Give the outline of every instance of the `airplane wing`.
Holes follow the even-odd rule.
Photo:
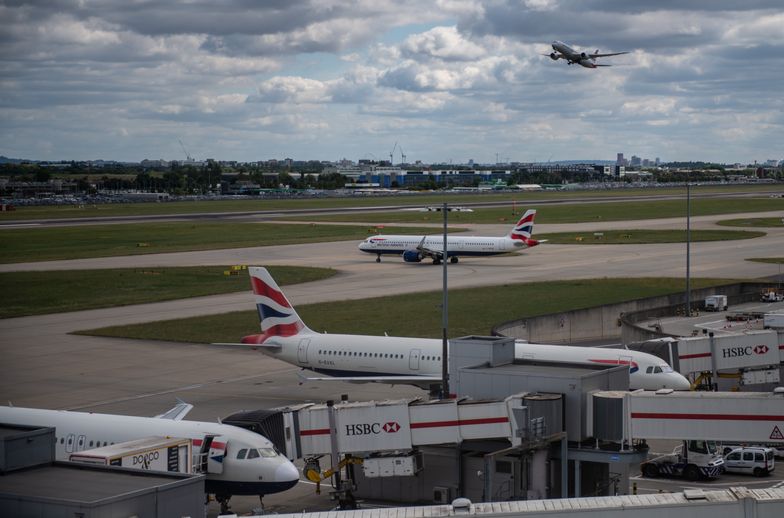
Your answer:
[[[608,57],[626,54],[630,53],[628,52],[619,52],[617,53],[603,53],[605,54],[598,53],[594,53],[589,55],[590,58]],[[604,66],[608,66],[610,65],[606,65]]]
[[[319,381],[343,382],[356,383],[370,383],[403,384],[416,385],[426,389],[431,385],[442,381],[442,377],[432,376],[350,376],[331,377],[327,376],[323,377],[309,376],[299,371],[298,376],[301,383]]]
[[[173,407],[173,408],[162,414],[156,415],[155,418],[174,420],[177,421],[182,420],[193,407],[194,406],[178,399],[178,404]]]
[[[423,237],[416,249],[420,252],[423,257],[429,257],[435,259],[441,259],[443,256],[443,252],[441,251],[434,250],[424,246],[425,240],[427,236],[423,236]]]

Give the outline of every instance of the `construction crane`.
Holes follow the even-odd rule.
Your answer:
[[[406,163],[406,156],[401,145],[400,149],[401,153],[401,161],[402,159],[401,165],[407,164]]]
[[[392,150],[389,155],[390,157],[390,165],[393,165],[393,155],[398,145],[396,141],[395,144]]]
[[[178,138],[178,141],[182,149],[186,156],[186,160],[189,162],[193,161],[193,159],[189,154],[185,146],[182,141]]]

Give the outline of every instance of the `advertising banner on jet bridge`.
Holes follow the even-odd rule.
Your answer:
[[[710,371],[715,357],[716,369],[720,371],[772,365],[778,365],[780,361],[778,338],[776,331],[751,331],[746,333],[715,336],[713,340],[713,351],[711,351],[711,341],[710,337],[688,338],[679,340],[678,347],[679,371],[683,374]]]
[[[382,402],[372,403],[351,405],[336,407],[338,411],[337,425],[340,451],[344,453],[377,451],[384,450],[407,450],[412,448],[409,412],[407,402],[386,403]]]

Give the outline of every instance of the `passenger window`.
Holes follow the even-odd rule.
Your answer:
[[[763,457],[762,453],[755,453],[755,461],[760,462],[764,461],[764,457]]]
[[[250,459],[259,458],[259,453],[257,449],[250,449],[248,452],[247,459]]]
[[[245,459],[248,449],[242,449],[238,451],[237,455],[237,459]]]
[[[752,452],[744,452],[743,456],[743,460],[746,461],[753,461],[754,455]]]
[[[735,452],[733,453],[732,453],[727,456],[727,460],[740,460],[740,454],[739,452]]]

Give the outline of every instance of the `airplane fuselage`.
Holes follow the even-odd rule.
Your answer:
[[[411,376],[440,376],[442,367],[441,361],[442,341],[437,339],[329,334],[304,332],[293,336],[272,336],[265,340],[264,346],[279,346],[279,348],[259,347],[262,352],[291,364],[332,376]],[[596,365],[630,365],[630,388],[652,390],[663,388],[687,390],[690,384],[683,376],[674,372],[662,359],[643,352],[620,349],[534,344],[518,341],[515,347],[515,357],[523,360]]]
[[[464,236],[447,236],[447,257],[466,256],[489,256],[503,254],[522,249],[527,247],[523,241],[506,237]],[[377,235],[365,239],[358,247],[360,251],[377,255],[403,255],[407,252],[415,251],[419,245],[443,253],[443,236],[426,236],[423,243],[422,236],[410,235]]]
[[[299,481],[298,470],[287,458],[277,452],[271,442],[261,435],[238,427],[216,423],[53,410],[1,406],[0,411],[0,422],[21,425],[54,427],[56,438],[56,460],[69,460],[71,453],[150,436],[163,436],[189,438],[193,440],[194,454],[198,453],[203,441],[209,436],[213,437],[208,456],[206,479],[206,492],[229,495],[265,495],[283,491],[292,487]],[[242,450],[255,450],[260,453],[249,458],[237,458]]]

